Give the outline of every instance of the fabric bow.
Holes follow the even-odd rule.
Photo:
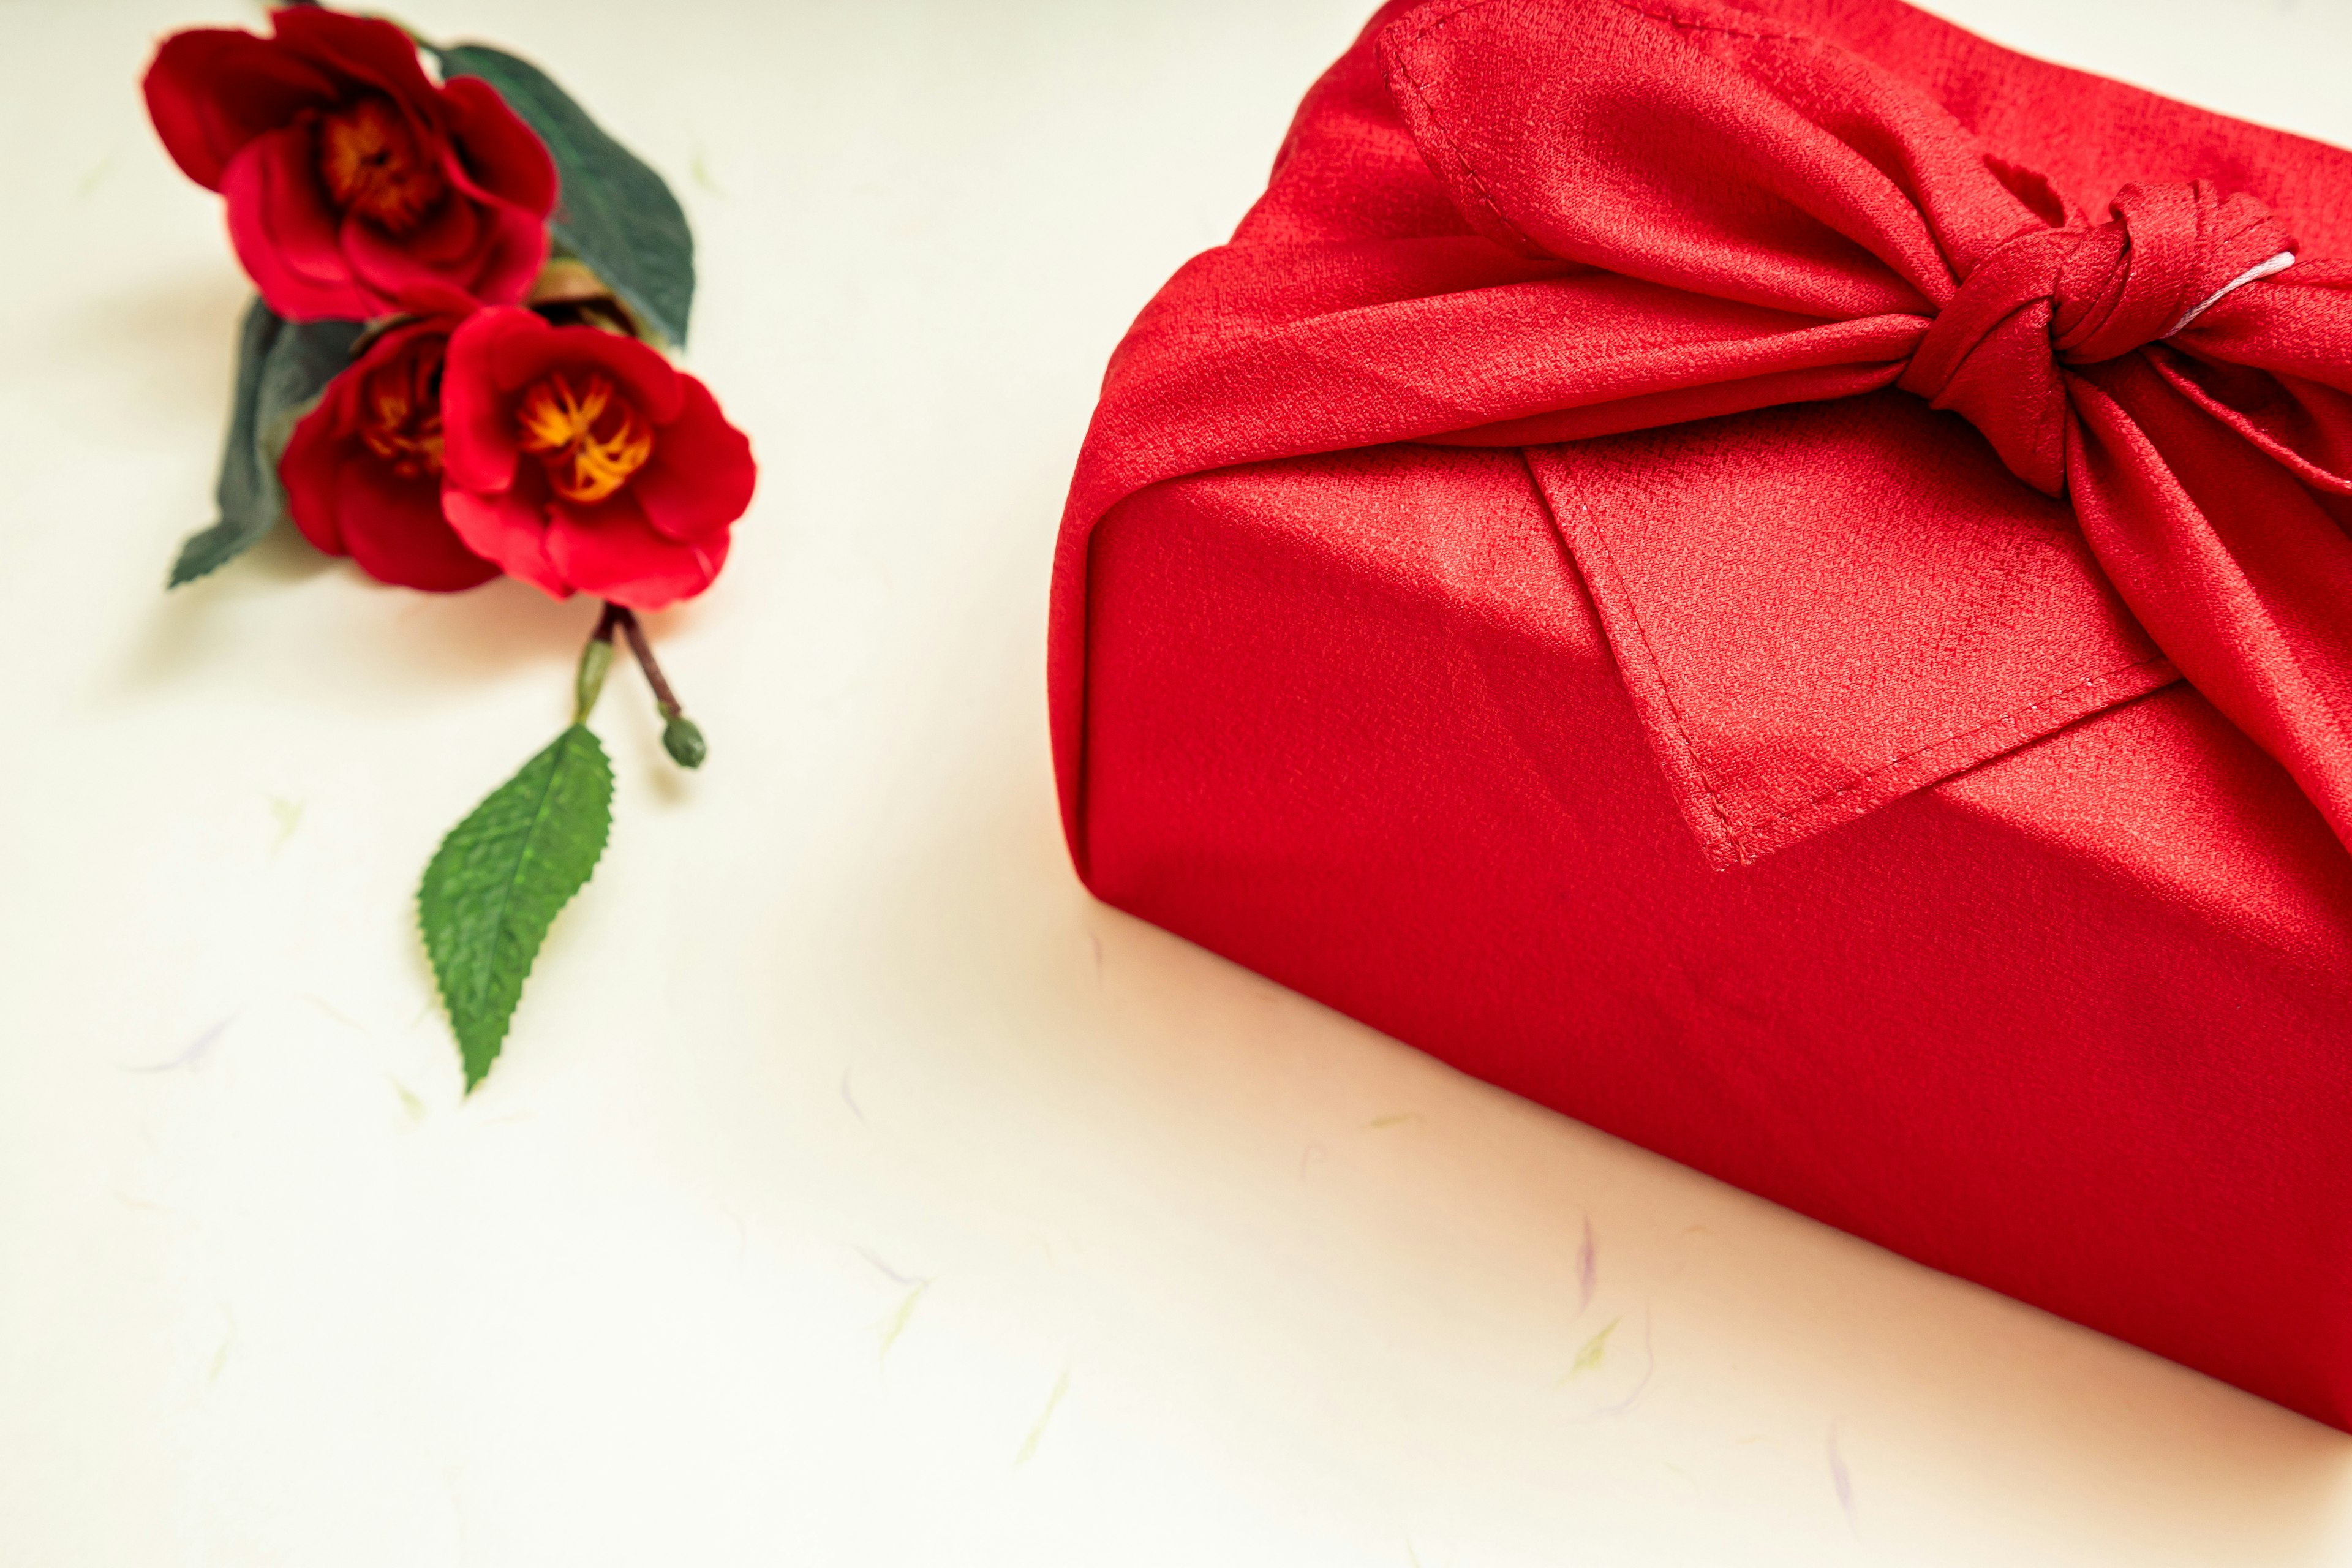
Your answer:
[[[1071,502],[1066,549],[1118,498],[1159,479],[1226,464],[1398,440],[1532,446],[1898,386],[1969,419],[2021,481],[2071,502],[2089,547],[2129,608],[2185,677],[2293,773],[2346,844],[2352,840],[2352,266],[2308,255],[2255,192],[2292,186],[2226,147],[2205,159],[2210,176],[2127,184],[2095,221],[2061,197],[2054,182],[1997,155],[1954,106],[1982,125],[2032,108],[1986,100],[1980,81],[1935,82],[1936,61],[1902,73],[1786,16],[1898,9],[1826,0],[1758,0],[1755,11],[1693,0],[1438,0],[1376,18],[1381,78],[1336,69],[1301,115],[1324,142],[1285,155],[1366,171],[1352,201],[1280,199],[1287,168],[1235,242],[1180,273],[1123,344]],[[1412,205],[1423,172],[1401,167],[1397,122],[1454,208],[1447,223]],[[2340,186],[2295,220],[2349,233]]]

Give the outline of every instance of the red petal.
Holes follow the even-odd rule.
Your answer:
[[[377,246],[398,250],[414,263],[446,276],[459,276],[468,270],[488,237],[487,216],[478,201],[453,193],[446,195],[415,226],[395,236],[373,224],[369,226]]]
[[[441,497],[444,514],[460,541],[477,553],[497,563],[507,573],[558,598],[569,597],[573,589],[550,559],[545,506],[538,485],[523,485],[503,495],[476,495],[447,483],[446,476]]]
[[[336,389],[351,378],[348,373],[331,384],[327,397],[296,426],[278,464],[278,475],[287,495],[289,515],[305,538],[321,552],[338,556],[348,552],[339,525],[339,481],[345,443],[337,427],[341,416]]]
[[[497,312],[494,328],[487,322],[478,333],[488,382],[502,392],[517,392],[544,371],[554,327],[531,311],[518,309]]]
[[[439,90],[425,71],[414,42],[396,25],[379,19],[354,16],[317,6],[289,6],[270,13],[276,44],[292,58],[308,62],[337,77],[388,95],[436,144],[446,133]]]
[[[473,296],[487,304],[516,303],[524,298],[546,261],[551,241],[543,221],[520,208],[501,204],[489,204],[478,209],[486,227],[486,239],[477,249],[478,260],[468,286]]]
[[[418,279],[404,287],[400,297],[400,311],[431,320],[439,331],[449,331],[478,308],[478,301],[466,291],[437,279]]]
[[[747,436],[729,424],[704,383],[681,374],[682,405],[677,417],[657,429],[653,460],[631,480],[629,488],[652,526],[673,540],[694,541],[726,528],[747,510],[756,485],[757,469]]]
[[[209,189],[219,189],[229,161],[253,138],[284,125],[302,108],[331,103],[337,96],[334,82],[271,42],[237,30],[196,29],[175,34],[162,42],[144,79],[143,89],[151,117],[168,153],[189,177]]]
[[[240,260],[271,310],[294,320],[363,319],[374,311],[374,300],[354,280],[338,243],[340,221],[320,190],[310,160],[310,135],[305,127],[292,126],[252,139],[230,162],[222,184],[232,240]]]
[[[341,405],[350,411],[341,428],[345,434],[356,427],[357,398],[361,376],[400,357],[419,336],[449,335],[460,319],[444,315],[410,321],[387,330],[373,339],[351,369],[330,383],[325,405]],[[341,391],[348,384],[353,390],[346,395]]]
[[[368,454],[352,454],[342,468],[338,496],[341,527],[351,555],[370,575],[388,584],[432,592],[455,592],[473,587],[499,574],[499,567],[467,548],[444,517],[439,483],[430,479],[403,479]]]
[[[444,109],[455,153],[453,177],[478,195],[510,203],[535,217],[544,219],[556,205],[559,177],[552,157],[541,139],[490,84],[478,78],[462,77],[447,82],[442,89]]]
[[[446,471],[452,486],[486,497],[503,493],[514,487],[520,453],[510,406],[512,389],[499,385],[492,364],[503,342],[517,336],[535,336],[549,330],[541,318],[516,307],[485,310],[467,318],[452,335],[444,369],[442,387]]]
[[[724,533],[693,543],[676,542],[653,529],[626,489],[597,506],[582,509],[559,500],[550,504],[546,550],[565,578],[579,590],[637,609],[653,610],[699,594],[715,579],[727,556],[730,541]]]
[[[461,286],[474,268],[471,256],[460,256],[455,263],[437,264],[413,246],[415,235],[395,237],[359,216],[345,214],[339,231],[341,251],[358,286],[374,301],[370,315],[390,313],[404,298],[438,285]],[[479,233],[472,219],[477,209],[466,198],[451,198],[427,229],[442,235],[453,230],[460,239],[477,240]]]
[[[659,353],[636,340],[587,326],[553,327],[530,315],[541,330],[535,332],[519,330],[501,335],[492,361],[494,376],[499,387],[513,392],[553,370],[598,369],[612,376],[640,414],[658,427],[677,416],[682,396],[679,374]]]

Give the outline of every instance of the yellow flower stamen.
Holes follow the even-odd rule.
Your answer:
[[[654,444],[653,429],[602,374],[591,371],[573,375],[558,371],[540,379],[525,390],[517,413],[522,448],[540,457],[557,495],[579,504],[597,504],[617,492],[651,457]]]
[[[444,172],[424,154],[404,116],[387,99],[369,95],[319,118],[316,163],[328,193],[340,209],[359,215],[395,236],[415,227],[436,207],[448,188]]]
[[[370,451],[389,462],[396,475],[410,479],[436,477],[442,472],[444,435],[438,384],[443,357],[440,341],[429,338],[412,352],[370,374],[360,393],[360,437]]]

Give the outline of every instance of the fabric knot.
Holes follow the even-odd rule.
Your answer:
[[[2209,181],[2126,186],[2113,202],[2107,222],[2026,230],[1978,260],[1930,327],[1898,384],[1969,419],[1989,439],[2011,472],[2047,494],[2063,495],[2065,486],[2065,366],[2095,363],[2137,351],[2177,333],[2233,289],[2293,264],[2294,240],[2258,199],[2241,194],[2223,198]]]

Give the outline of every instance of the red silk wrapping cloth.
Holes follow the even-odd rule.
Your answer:
[[[1492,1079],[1824,1218],[2344,1424],[2352,1419],[2352,1173],[2337,1155],[2352,1081],[2352,154],[2015,56],[1891,0],[1440,0],[1386,9],[1306,100],[1263,198],[1231,243],[1190,263],[1146,310],[1115,356],[1064,520],[1050,650],[1057,765],[1072,850],[1097,891]]]

